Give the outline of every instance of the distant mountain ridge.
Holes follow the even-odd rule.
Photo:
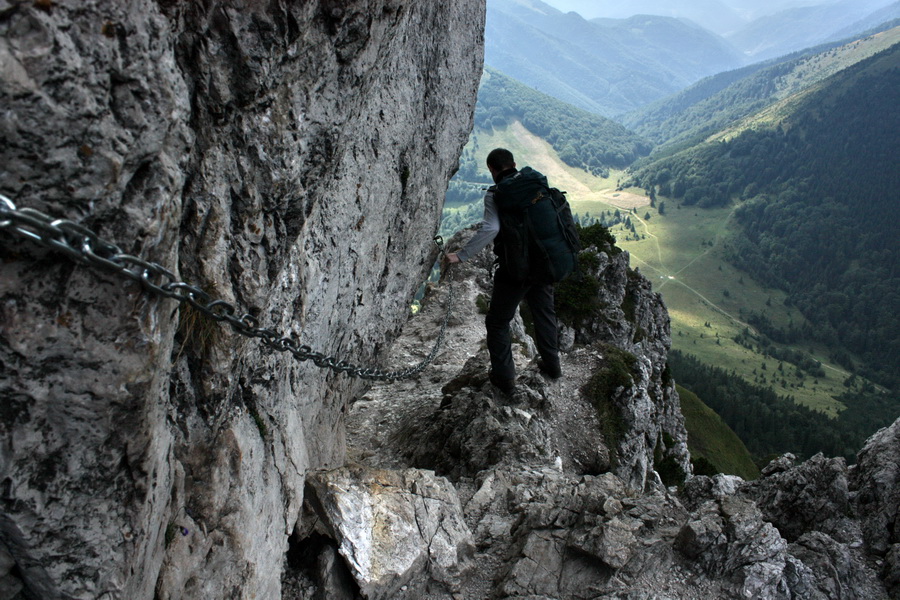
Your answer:
[[[739,30],[725,36],[733,45],[755,60],[763,60],[780,56],[819,44],[859,33],[879,23],[878,19],[883,15],[882,21],[894,18],[889,10],[883,10],[890,0],[842,0],[834,3],[824,3],[814,6],[792,8],[754,20]]]
[[[789,36],[783,40],[788,43],[803,37],[801,44],[793,46],[791,51],[801,48],[803,43],[811,45],[834,38],[833,34],[843,37],[862,31],[894,17],[889,14],[878,16],[892,0],[646,0],[630,0],[619,3],[584,2],[574,5],[574,10],[589,19],[607,18],[622,19],[641,14],[664,16],[690,20],[715,33],[727,37],[738,35],[741,30],[754,30],[758,36],[771,39],[772,29],[784,21],[800,27],[799,36]],[[798,17],[817,20],[812,27],[794,20]],[[844,29],[849,22],[858,28]],[[812,42],[804,38],[812,32]]]
[[[708,75],[742,66],[742,56],[720,37],[694,24],[672,18],[640,16],[621,21],[587,21],[575,13],[565,14],[537,0],[489,0],[485,40],[485,63],[531,87],[586,110],[608,117],[623,113],[673,93]]]
[[[888,22],[895,22],[900,20],[900,0],[877,11],[845,28],[837,31],[832,37],[832,39],[842,39],[864,31],[868,31]]]
[[[603,5],[596,10],[604,12],[601,18],[614,19],[627,19],[636,15],[656,15],[679,19],[687,19],[707,29],[720,35],[740,29],[747,21],[740,13],[721,0],[633,0],[626,3],[611,3]]]
[[[666,145],[685,143],[722,130],[776,102],[900,42],[900,27],[896,27],[835,47],[827,46],[818,52],[803,54],[787,60],[772,60],[710,77],[672,96],[636,110],[620,118],[624,124],[657,144]]]

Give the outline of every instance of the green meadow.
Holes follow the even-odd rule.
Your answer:
[[[826,362],[820,348],[791,347],[821,362],[825,374],[817,377],[801,371],[788,363],[764,356],[760,351],[757,333],[743,316],[752,313],[762,313],[777,327],[801,323],[802,315],[784,305],[784,293],[761,286],[746,274],[732,267],[723,257],[728,243],[733,207],[714,209],[683,207],[659,197],[654,207],[641,189],[617,189],[618,183],[626,178],[622,172],[612,172],[608,178],[600,178],[564,164],[550,145],[517,123],[507,127],[488,134],[482,131],[472,137],[469,148],[482,158],[494,147],[506,147],[513,152],[520,167],[528,165],[546,174],[553,185],[566,191],[574,213],[600,218],[603,214],[616,211],[628,215],[634,227],[634,232],[620,224],[611,228],[619,246],[630,254],[632,268],[639,270],[662,296],[671,318],[673,348],[692,354],[704,362],[734,372],[749,382],[772,388],[779,394],[792,396],[799,403],[833,416],[845,407],[834,398],[846,389],[842,383],[850,374]],[[742,334],[747,341],[742,345],[734,339]]]

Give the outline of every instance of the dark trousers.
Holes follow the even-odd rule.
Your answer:
[[[554,284],[535,284],[514,282],[504,278],[502,267],[495,275],[492,295],[489,310],[485,320],[487,335],[487,344],[490,356],[492,372],[496,378],[508,380],[515,378],[515,369],[511,348],[510,324],[521,301],[526,299],[532,315],[535,331],[535,341],[542,359],[549,365],[559,365],[557,322],[554,305]]]

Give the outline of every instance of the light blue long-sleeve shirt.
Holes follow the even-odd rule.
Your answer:
[[[494,193],[493,190],[488,190],[485,195],[484,200],[484,215],[478,231],[473,238],[471,238],[464,248],[457,252],[457,255],[461,261],[465,261],[475,255],[495,239],[499,232],[500,228],[500,221],[496,205],[493,198]]]

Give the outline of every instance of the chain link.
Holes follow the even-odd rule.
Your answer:
[[[198,287],[178,280],[175,274],[161,265],[126,254],[116,245],[102,239],[81,225],[65,219],[55,219],[35,209],[18,207],[7,197],[0,195],[0,228],[54,250],[83,265],[100,268],[140,283],[150,292],[191,306],[210,319],[229,324],[234,331],[247,337],[259,339],[262,344],[280,352],[289,352],[299,361],[310,361],[318,367],[368,380],[393,381],[411,378],[426,368],[435,358],[443,341],[452,311],[453,289],[451,280],[448,286],[447,307],[436,342],[428,356],[416,365],[402,370],[390,371],[353,365],[346,361],[314,351],[310,346],[300,344],[295,337],[283,335],[275,330],[261,327],[257,319],[249,314],[239,314],[235,306],[223,299],[215,299]],[[443,254],[444,246],[442,236],[435,236],[434,241]]]

